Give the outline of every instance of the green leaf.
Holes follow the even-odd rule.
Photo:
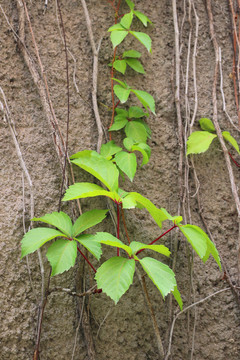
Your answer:
[[[126,119],[123,119],[115,121],[111,127],[110,126],[109,131],[116,131],[121,129],[125,127],[125,126],[128,122],[128,120]]]
[[[117,115],[121,115],[121,116],[126,118],[128,115],[128,111],[127,111],[124,109],[116,108],[116,110],[115,110],[117,114]],[[125,85],[127,84],[122,83]],[[115,79],[114,79],[115,81],[117,80]]]
[[[129,108],[128,117],[131,118],[140,118],[146,116],[146,113],[142,110],[143,109],[137,106],[133,106]]]
[[[145,108],[147,110],[148,106],[152,113],[156,115],[155,112],[155,102],[153,96],[148,93],[144,91],[132,89],[130,90],[134,93]]]
[[[182,301],[180,293],[176,285],[173,292],[172,290],[172,294],[178,303],[181,310],[182,310],[183,306],[183,301]]]
[[[52,269],[51,276],[52,276],[63,273],[63,272],[68,270],[73,266],[74,266],[77,255],[77,245],[76,241],[71,241],[63,239],[59,239],[55,242],[49,247],[46,255],[51,265]]]
[[[80,233],[93,226],[94,226],[99,223],[105,218],[108,211],[109,210],[102,210],[94,209],[84,213],[80,216],[78,218],[74,224],[73,227],[73,232],[72,236],[75,237],[79,235]]]
[[[126,124],[125,131],[127,137],[133,139],[134,142],[137,143],[142,143],[146,142],[147,138],[147,133],[145,127],[140,123],[136,121],[130,121]]]
[[[69,187],[66,191],[66,192],[62,201],[68,201],[80,198],[94,197],[99,196],[106,196],[114,200],[118,200],[118,195],[114,192],[110,192],[95,184],[82,182],[83,183],[76,183],[70,186]]]
[[[146,244],[134,241],[132,241],[130,245],[130,247],[132,250],[133,254],[136,254],[139,250],[146,249],[152,250],[159,253],[164,255],[168,257],[169,257],[171,253],[167,247],[163,245],[146,245]]]
[[[179,224],[183,219],[182,216],[172,216],[168,213],[166,209],[162,208],[161,209],[167,217],[167,219],[175,223],[175,224]]]
[[[144,74],[145,74],[145,73],[144,69],[142,65],[137,59],[131,58],[130,59],[126,59],[126,63],[134,70],[139,73]]]
[[[117,31],[117,30],[120,31],[125,31],[124,27],[119,23],[115,24],[108,29],[108,32]]]
[[[143,143],[140,143],[132,146],[132,151],[138,151],[142,153],[143,158],[141,166],[142,166],[148,163],[149,160],[151,155],[151,149],[147,144]]]
[[[130,88],[127,84],[127,83],[115,78],[112,78],[113,80],[119,83],[122,87],[126,89],[130,89]],[[118,110],[121,110],[123,115],[123,109],[117,109],[116,110],[117,114],[118,112]]]
[[[95,235],[87,234],[83,234],[78,237],[74,239],[76,240],[82,245],[98,260],[99,260],[102,254],[101,245],[95,238]]]
[[[121,296],[126,292],[133,281],[133,277],[135,269],[135,263],[134,259],[128,259],[121,257],[113,257],[104,263],[101,266],[97,271],[95,278],[98,288],[100,288],[117,304]]]
[[[124,60],[115,60],[113,64],[114,69],[115,69],[123,74],[125,74],[126,68],[127,64],[126,66],[126,61]]]
[[[134,4],[131,0],[125,0],[125,1],[131,10],[133,10],[135,5]]]
[[[148,17],[142,13],[138,11],[133,11],[134,13],[143,24],[146,28],[149,21],[150,24],[152,24],[152,23]]]
[[[138,203],[139,206],[140,204],[140,208],[146,208],[146,209],[151,215],[160,228],[162,227],[162,222],[166,220],[168,218],[167,217],[162,210],[158,209],[151,201],[140,194],[136,192],[130,192],[125,198],[125,199],[130,198]],[[123,208],[125,208],[124,205],[123,203]]]
[[[132,147],[134,144],[134,142],[132,138],[128,138],[128,137],[124,139],[123,142],[123,143],[125,147],[128,151],[131,151]]]
[[[235,149],[240,155],[239,148],[239,147],[236,140],[234,139],[228,131],[223,131],[222,134],[225,140],[229,142]]]
[[[210,132],[204,131],[195,131],[197,132],[193,132],[189,137],[187,141],[187,155],[192,154],[198,154],[207,151],[213,140],[213,139],[217,137],[217,135],[209,133]]]
[[[209,132],[214,132],[216,131],[213,123],[210,119],[206,118],[201,118],[199,121],[199,122],[201,129]]]
[[[145,128],[147,132],[148,138],[151,138],[151,133],[152,133],[150,128],[143,119],[137,119],[136,121],[142,124]],[[145,115],[148,116],[148,114]]]
[[[120,31],[116,30],[118,31],[113,31],[111,32],[111,36],[110,36],[112,44],[113,44],[113,48],[115,48],[117,46],[124,40],[128,33],[129,32],[125,30],[121,31]]]
[[[128,30],[130,28],[133,18],[133,13],[131,10],[130,13],[125,14],[122,18],[120,22],[120,26],[121,25],[126,29]]]
[[[40,221],[54,226],[64,233],[69,237],[73,236],[72,235],[72,222],[69,216],[63,212],[62,211],[60,212],[54,212],[50,214],[47,214],[42,217],[38,218],[33,218],[32,221]]]
[[[217,251],[214,245],[211,241],[207,235],[202,229],[195,225],[191,225],[187,224],[188,225],[180,225],[179,228],[193,248],[199,256],[203,261],[204,263],[209,257],[211,253],[220,268],[221,270],[221,265],[219,256]]]
[[[108,142],[107,143],[102,145],[101,148],[100,153],[103,157],[108,158],[106,159],[113,157],[111,156],[122,150],[122,148],[116,145],[114,141],[113,140]]]
[[[59,236],[66,237],[66,235],[57,230],[49,228],[41,227],[42,228],[38,228],[32,229],[26,233],[21,241],[21,258],[37,250],[38,249],[47,242]]]
[[[148,257],[146,257],[139,261],[145,271],[149,277],[153,282],[161,293],[164,299],[168,293],[175,291],[174,290],[177,285],[174,272],[166,265],[159,261],[155,259]]]
[[[122,86],[118,85],[114,85],[114,92],[116,96],[117,96],[121,103],[125,103],[128,99],[131,90],[129,89],[124,89]]]
[[[114,236],[109,233],[105,232],[98,232],[95,236],[95,240],[98,241],[98,242],[106,245],[115,247],[120,248],[126,251],[129,255],[130,256],[132,255],[132,251],[130,247],[126,245],[121,241]]]
[[[129,51],[125,51],[122,56],[122,58],[127,58],[125,57],[132,58],[139,58],[141,57],[141,53],[137,51],[133,50],[127,50]]]
[[[118,186],[118,181],[119,173],[115,165],[111,161],[107,160],[102,156],[95,151],[88,150],[84,150],[84,151],[77,153],[77,158],[72,156],[71,159],[75,158],[72,162],[91,174],[101,181],[108,189],[112,191],[117,190]]]
[[[132,182],[135,175],[137,167],[137,164],[136,155],[132,153],[128,153],[124,151],[121,151],[115,155],[115,160],[117,165],[129,178]]]
[[[137,40],[145,46],[150,53],[151,51],[151,38],[147,34],[140,32],[133,31],[129,31],[129,33],[133,35],[133,36],[138,39]]]

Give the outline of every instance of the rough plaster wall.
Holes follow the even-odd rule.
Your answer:
[[[36,332],[37,306],[40,295],[41,281],[37,255],[33,254],[29,258],[34,288],[34,292],[30,284],[25,260],[20,261],[20,243],[23,233],[22,173],[8,126],[1,120],[0,125],[1,177],[0,198],[1,240],[0,244],[1,302],[0,359],[23,360],[32,358]],[[153,53],[150,57],[143,51],[143,62],[146,69],[146,76],[136,76],[132,71],[128,71],[129,82],[137,87],[149,90],[156,100],[156,117],[150,115],[149,124],[153,132],[149,145],[153,149],[150,163],[138,171],[133,184],[126,183],[126,188],[135,190],[147,196],[158,206],[165,207],[173,214],[177,213],[178,195],[178,153],[177,129],[172,80],[173,76],[174,36],[171,1],[139,1],[136,6],[148,15],[155,25],[147,30],[153,41]],[[4,18],[0,12],[1,26],[0,35],[0,84],[4,91],[14,120],[23,155],[34,184],[35,215],[39,216],[57,209],[61,175],[50,132],[41,104],[37,90],[18,50]],[[92,331],[95,343],[97,359],[153,360],[159,358],[151,322],[137,277],[133,284],[116,306],[103,294],[91,298],[90,305]],[[91,105],[91,93],[92,55],[80,1],[67,1],[61,3],[69,46],[77,61],[77,80],[81,97],[76,92],[72,81],[73,63],[70,59],[71,81],[71,118],[69,148],[70,154],[80,150],[96,148],[97,132]],[[196,157],[195,163],[200,182],[203,210],[218,247],[228,264],[231,275],[236,276],[236,262],[237,216],[232,199],[225,163],[219,145],[215,142],[210,152]],[[239,312],[232,292],[226,292],[215,297],[197,308],[197,314],[194,359],[239,360]],[[50,1],[46,15],[42,13],[43,5],[41,1],[27,1],[41,57],[46,71],[52,100],[61,128],[65,133],[66,113],[65,57],[59,36],[54,0]],[[72,359],[72,352],[79,316],[75,299],[63,294],[50,295],[44,317],[41,344],[41,360]],[[197,118],[213,115],[211,96],[214,65],[214,57],[204,2],[195,1],[200,22],[199,45],[197,57],[198,98],[199,102]],[[99,61],[99,76],[98,100],[110,106],[111,100],[108,64],[111,60],[112,50],[106,30],[113,22],[113,14],[106,1],[89,0],[88,5],[96,40],[103,36]],[[230,25],[227,2],[221,0],[212,2],[218,40],[223,52],[224,85],[228,110],[236,121],[232,82],[229,76],[232,70],[232,51],[230,35]],[[215,263],[210,258],[205,267],[196,256],[193,281],[196,301],[226,286]],[[194,311],[184,314],[177,320],[173,337],[172,359],[189,359],[188,323],[192,333]],[[130,234],[135,240],[147,242],[159,234],[158,227],[141,211],[127,214],[126,218]],[[187,263],[187,244],[181,244],[176,269],[178,282],[185,306],[188,302],[190,278]],[[163,339],[168,327],[168,300],[164,302],[152,284],[147,282]],[[76,265],[75,268],[53,279],[52,284],[75,289]],[[2,0],[1,3],[16,31],[17,29],[16,1]],[[79,331],[74,359],[87,359],[83,333]],[[84,211],[94,207],[105,208],[106,204],[93,200],[82,202]],[[25,179],[26,212],[25,216],[28,227],[30,214],[29,190]],[[203,226],[199,218],[196,201],[192,198],[193,223]],[[223,130],[231,130],[239,141],[239,134],[234,133],[220,110],[219,120]],[[102,122],[107,127],[110,120],[110,113],[100,106]],[[186,62],[187,36],[183,37],[183,72]],[[110,218],[104,224],[104,230],[112,231]],[[78,171],[78,180],[89,179],[88,175]],[[32,44],[27,30],[26,43],[32,52]],[[165,240],[170,247],[176,235]],[[238,169],[233,169],[238,183],[240,178]],[[43,253],[46,275],[49,267]],[[179,2],[179,14],[182,14],[182,2]],[[108,313],[107,317],[98,333],[99,326]],[[141,46],[134,42],[134,47],[141,50]],[[131,40],[127,39],[125,44],[130,46]],[[137,30],[141,30],[140,25],[136,22]],[[63,209],[71,212],[65,204]],[[103,225],[96,228],[103,230]]]

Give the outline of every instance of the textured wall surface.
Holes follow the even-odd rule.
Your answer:
[[[27,179],[23,179],[22,170],[8,125],[1,115],[0,122],[0,237],[0,359],[21,360],[32,359],[36,340],[36,327],[41,290],[41,276],[37,253],[29,255],[29,265],[32,281],[31,285],[25,257],[20,261],[20,241],[23,235],[23,221],[28,229],[30,217],[30,192]],[[150,163],[138,170],[133,184],[126,180],[125,189],[137,191],[151,199],[157,206],[166,208],[171,214],[177,214],[179,201],[178,174],[179,148],[177,119],[174,98],[175,83],[174,64],[175,50],[172,2],[168,0],[155,0],[149,1],[135,0],[137,8],[147,14],[154,24],[146,29],[153,42],[153,50],[151,56],[135,41],[127,38],[119,50],[132,46],[143,53],[142,60],[146,71],[146,75],[137,75],[131,70],[127,71],[128,82],[136,87],[150,92],[156,100],[156,116],[150,115],[147,121],[152,130],[152,136],[149,141],[152,151]],[[51,131],[36,87],[4,15],[4,11],[13,29],[19,32],[17,0],[1,0],[0,19],[0,85],[4,92],[16,129],[17,137],[23,157],[32,180],[36,217],[57,210],[61,180],[61,171],[53,143]],[[98,294],[85,299],[87,306],[97,359],[152,360],[158,359],[158,351],[152,324],[137,275],[133,284],[116,306],[105,294]],[[179,316],[175,324],[172,341],[172,359],[221,360],[225,359],[238,360],[240,351],[239,308],[232,291],[225,291]],[[199,210],[193,174],[190,170],[189,199],[192,222],[204,228],[198,210],[202,211],[218,248],[226,263],[234,285],[237,278],[238,217],[232,196],[226,164],[219,144],[216,140],[208,152],[194,157],[195,167],[200,184],[199,193],[202,205]],[[92,77],[92,53],[82,6],[80,0],[61,1],[68,46],[75,60],[69,55],[70,87],[70,111],[69,154],[85,149],[96,149],[98,134],[91,101]],[[55,0],[49,0],[47,11],[43,15],[43,0],[27,0],[27,5],[40,54],[47,78],[52,102],[61,130],[65,136],[67,109],[65,59],[64,48],[59,32]],[[40,351],[41,360],[78,360],[88,359],[86,344],[81,325],[78,330],[79,314],[78,299],[57,291],[49,296],[44,315]],[[181,240],[176,263],[177,282],[184,301],[184,307],[228,286],[212,258],[205,265],[194,254],[194,266],[190,277],[189,264],[189,247]],[[112,113],[103,104],[111,107],[111,87],[109,66],[113,53],[107,29],[114,23],[114,13],[109,3],[103,0],[89,0],[87,3],[96,42],[102,39],[99,57],[98,99],[101,118],[105,130],[109,125]],[[204,1],[189,1],[194,4],[199,20],[199,30],[196,56],[198,101],[197,115],[193,130],[199,130],[198,121],[201,117],[213,117],[212,90],[215,61],[214,52],[209,32],[209,22]],[[212,1],[215,30],[222,53],[223,84],[228,112],[237,125],[237,117],[232,78],[232,48],[230,15],[227,2],[222,0]],[[189,113],[193,115],[194,103],[194,81],[192,66],[196,23],[192,8],[192,30],[188,98],[184,98],[189,35],[188,8],[184,11],[185,0],[178,2],[179,25],[181,32],[181,99],[183,124]],[[130,211],[125,215],[131,239],[148,243],[159,235],[159,229],[146,213],[141,211]],[[169,311],[170,301],[168,297],[165,302],[151,282],[147,282],[159,328],[167,350],[170,322]],[[74,268],[51,280],[51,287],[58,286],[74,290],[78,288],[79,275],[77,263]],[[221,128],[230,131],[239,142],[239,134],[231,125],[222,111],[222,97],[218,86],[218,117]],[[91,199],[81,201],[83,211],[96,207],[106,208],[105,200]],[[31,36],[26,22],[26,46],[33,59],[37,63]],[[115,232],[110,216],[94,230]],[[171,236],[165,236],[163,243],[173,248],[174,241],[179,236],[176,232]],[[77,180],[91,181],[91,177],[75,168]],[[44,247],[42,251],[46,282],[49,270]],[[86,268],[86,290],[95,282]],[[233,170],[237,186],[240,179],[239,169],[235,166]],[[65,203],[62,208],[71,215],[72,207]],[[134,19],[134,26],[139,31],[143,31],[141,25]],[[75,65],[78,93],[73,81]],[[119,12],[123,13],[128,10],[125,4]],[[121,135],[114,135],[117,142]],[[178,307],[173,301],[173,310]],[[185,216],[189,222],[189,213]],[[102,259],[106,260],[106,252]]]

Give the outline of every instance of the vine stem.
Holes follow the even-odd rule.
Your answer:
[[[95,273],[96,273],[96,270],[91,263],[84,254],[79,248],[78,246],[77,249],[79,252],[83,257],[91,268],[92,268]]]
[[[178,227],[175,223],[174,226],[169,229],[154,240],[150,243],[148,244],[150,245],[154,244],[154,243],[168,233],[175,228]],[[142,249],[140,250],[135,254],[137,255],[143,251],[144,250],[146,249]]]

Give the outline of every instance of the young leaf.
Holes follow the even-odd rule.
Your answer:
[[[168,218],[167,217],[162,210],[158,209],[151,201],[140,194],[136,192],[130,192],[125,198],[125,199],[130,198],[137,202],[138,206],[138,207],[142,208],[146,208],[146,209],[151,215],[160,228],[162,227],[162,222],[166,220]],[[123,203],[123,208],[125,208],[124,205]]]
[[[101,181],[108,189],[112,191],[117,190],[118,186],[118,181],[119,173],[116,167],[112,162],[107,160],[101,155],[94,151],[89,150],[85,150],[80,152],[75,155],[71,156],[72,162],[91,174]]]
[[[115,30],[117,31],[112,31],[110,36],[112,44],[113,44],[113,48],[115,48],[117,46],[124,40],[128,33],[129,32],[125,30],[121,31]]]
[[[144,91],[132,89],[130,90],[134,93],[145,108],[147,110],[148,106],[152,113],[156,115],[155,112],[155,102],[153,96],[148,93]]]
[[[124,27],[119,23],[115,24],[108,29],[108,32],[117,31],[125,31]]]
[[[144,69],[142,65],[137,59],[131,58],[130,59],[126,59],[126,61],[125,62],[134,70],[139,73],[144,74],[145,74],[145,73]]]
[[[114,85],[114,92],[116,96],[117,96],[121,103],[125,103],[128,99],[131,90],[129,89],[124,89],[122,86],[118,85]]]
[[[138,151],[142,153],[143,158],[141,166],[142,166],[148,163],[149,160],[151,155],[151,149],[147,144],[143,143],[140,143],[132,146],[132,151]]]
[[[174,272],[166,265],[159,261],[155,259],[148,257],[146,257],[139,261],[145,271],[149,277],[153,282],[161,293],[164,299],[168,293],[175,291],[174,290],[177,285]]]
[[[195,225],[191,225],[187,224],[188,225],[180,225],[179,228],[193,248],[199,256],[203,261],[204,263],[208,258],[211,253],[221,270],[221,265],[219,256],[217,251],[214,245],[211,241],[207,235],[202,229]]]
[[[202,130],[210,132],[214,132],[216,131],[213,123],[210,119],[206,118],[201,118],[199,121],[200,126]]]
[[[116,131],[121,129],[125,127],[125,126],[128,122],[128,120],[126,119],[121,118],[123,119],[115,121],[111,127],[110,126],[109,131]]]
[[[123,141],[123,144],[128,151],[132,151],[132,147],[134,143],[133,139],[129,138],[125,138]]]
[[[131,0],[125,0],[125,1],[131,10],[133,10],[135,5],[134,4]]]
[[[115,78],[112,78],[113,80],[117,82],[125,89],[130,89],[130,88],[127,84],[127,83]],[[118,113],[122,113],[123,115],[123,109],[116,109],[117,114]]]
[[[62,201],[68,201],[80,198],[94,197],[99,196],[106,196],[114,200],[116,199],[117,201],[118,197],[115,192],[110,192],[95,184],[82,182],[83,183],[76,183],[70,186],[69,187],[66,191],[66,192]]]
[[[104,263],[101,266],[97,271],[95,277],[97,284],[98,288],[100,288],[117,304],[121,296],[126,292],[133,281],[133,277],[135,269],[135,263],[134,259],[128,259],[121,257],[112,257]]]
[[[145,27],[147,27],[148,21],[151,25],[152,23],[148,17],[139,11],[133,11],[134,15],[135,14]]]
[[[163,245],[146,245],[146,244],[134,241],[132,241],[130,245],[130,247],[132,250],[133,254],[136,254],[139,250],[146,249],[152,250],[159,253],[164,255],[168,257],[169,257],[171,253],[167,247]]]
[[[115,60],[113,64],[114,69],[115,69],[123,74],[125,74],[126,68],[127,64],[126,66],[126,61],[124,60]]]
[[[129,178],[132,182],[135,175],[137,167],[137,164],[136,155],[132,153],[128,153],[124,151],[121,151],[115,155],[115,160],[117,165]]]
[[[130,257],[132,255],[132,251],[130,247],[126,245],[121,241],[114,236],[109,233],[103,232],[98,232],[95,236],[95,240],[98,241],[98,242],[106,245],[115,247],[120,248],[126,251]]]
[[[108,211],[109,210],[102,210],[94,209],[84,213],[80,216],[78,218],[74,224],[73,227],[73,232],[72,236],[75,237],[79,235],[80,233],[93,226],[94,226],[99,223],[105,218]]]
[[[68,270],[73,266],[74,266],[77,255],[77,245],[76,241],[71,241],[64,239],[59,239],[55,242],[49,247],[46,255],[51,265],[52,269],[51,276],[52,276],[63,273],[63,272]]]
[[[125,57],[132,58],[139,58],[141,57],[141,53],[137,51],[133,50],[127,50],[129,51],[125,51],[122,56],[122,58],[127,58]]]
[[[150,53],[151,51],[151,38],[145,33],[133,31],[129,31],[129,33],[133,35],[133,36],[137,38],[137,40],[143,44],[147,49]]]
[[[178,302],[180,308],[182,311],[183,305],[183,301],[182,301],[180,293],[176,285],[173,292],[172,290],[172,294],[177,302]]]
[[[142,110],[143,109],[137,106],[133,106],[129,108],[128,117],[131,118],[140,118],[146,116],[146,113]]]
[[[133,13],[131,10],[130,13],[124,15],[121,20],[120,22],[120,26],[121,25],[126,29],[128,30],[130,28],[133,18]]]
[[[140,123],[136,121],[129,121],[126,126],[125,128],[125,132],[128,138],[132,138],[135,143],[142,143],[146,142],[147,138],[147,133],[145,127]]]
[[[49,228],[41,227],[43,228],[38,228],[32,229],[26,233],[21,241],[21,258],[37,250],[38,249],[47,242],[59,236],[66,237],[68,237],[66,235],[57,230]]]
[[[207,151],[213,140],[213,139],[217,137],[217,135],[209,133],[210,132],[204,131],[195,131],[197,132],[193,132],[189,137],[187,141],[187,155],[192,154],[198,154]]]
[[[98,260],[99,260],[102,254],[101,245],[95,238],[95,235],[85,234],[83,234],[78,237],[74,239],[76,240],[82,245]]]
[[[225,140],[229,142],[235,149],[240,155],[239,148],[239,147],[236,140],[232,137],[228,131],[223,131],[222,134]]]
[[[109,158],[111,158],[111,156],[116,154],[118,152],[122,150],[122,148],[116,145],[114,141],[113,140],[106,143],[101,146],[100,154],[104,157],[108,159]]]
[[[124,109],[116,108],[116,110],[115,110],[117,114],[117,115],[121,115],[121,116],[126,118],[128,115],[128,111],[127,111]],[[117,80],[115,79],[114,79],[115,81]],[[123,84],[125,85],[124,82]]]
[[[40,221],[54,226],[64,233],[69,237],[73,236],[72,235],[72,222],[69,216],[63,212],[62,211],[60,212],[54,212],[50,214],[47,214],[42,217],[38,218],[33,218],[32,221]]]

